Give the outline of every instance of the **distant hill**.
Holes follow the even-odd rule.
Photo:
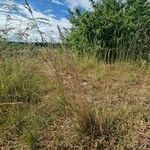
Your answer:
[[[60,47],[61,44],[59,43],[50,43],[36,42],[31,43],[25,42],[20,42],[12,41],[7,42],[12,45],[33,45],[41,47],[48,47],[46,46],[55,47],[53,48],[57,47],[55,48]]]

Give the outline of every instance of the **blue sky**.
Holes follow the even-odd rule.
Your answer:
[[[65,1],[53,0],[29,0],[30,5],[36,10],[41,12],[45,14],[49,13],[53,13],[51,14],[55,15],[55,17],[59,18],[66,17],[67,13],[68,7],[65,3]],[[24,3],[23,0],[16,0],[16,2],[22,4]]]
[[[66,17],[68,13],[67,9],[73,9],[76,7],[80,7],[86,10],[91,10],[91,6],[89,0],[28,0],[29,4],[33,11],[33,14],[35,18],[43,18],[47,19],[47,24],[45,24],[39,23],[40,30],[43,32],[46,40],[49,41],[53,40],[54,41],[59,41],[59,35],[57,27],[59,25],[62,30],[63,33],[65,27],[66,28],[71,28],[71,24],[70,23],[67,19]],[[29,13],[24,4],[24,0],[0,0],[0,4],[7,4],[5,5],[0,5],[0,16],[1,20],[0,25],[0,29],[6,28],[12,28],[14,29],[10,31],[7,36],[8,36],[9,40],[18,40],[18,34],[15,33],[28,33],[25,35],[28,35],[26,39],[23,39],[31,42],[36,41],[40,41],[40,39],[39,35],[35,29],[30,30],[27,28],[31,25],[31,21],[29,20],[31,17],[30,13]],[[18,12],[14,12],[14,11],[10,13],[7,9],[8,6],[14,6],[18,8],[19,10]],[[13,20],[9,20],[8,22],[7,18],[6,20],[8,13],[9,12],[9,17],[13,18]]]

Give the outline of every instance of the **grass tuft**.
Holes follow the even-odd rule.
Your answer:
[[[0,102],[6,103],[8,102],[12,103],[13,102],[37,102],[42,99],[41,98],[42,92],[44,92],[43,87],[43,86],[46,82],[45,83],[44,78],[32,70],[29,69],[27,65],[22,62],[22,60],[18,60],[11,58],[13,59],[5,59],[5,60],[0,62],[0,69],[1,67],[0,74]]]

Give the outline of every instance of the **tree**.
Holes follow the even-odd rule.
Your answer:
[[[74,11],[70,11],[69,19],[73,26],[67,40],[71,48],[75,50],[79,54],[89,53],[94,55],[99,58],[108,59],[113,61],[121,56],[121,58],[131,57],[135,59],[141,58],[144,59],[149,59],[150,47],[149,48],[150,42],[149,38],[150,36],[150,2],[147,0],[128,0],[125,2],[121,0],[100,0],[97,2],[90,0],[94,11],[83,11],[79,8],[75,9]]]

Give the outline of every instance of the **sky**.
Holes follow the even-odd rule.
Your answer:
[[[79,7],[86,10],[91,10],[91,5],[89,1],[90,0],[28,0],[29,4],[32,9],[33,14],[34,16],[38,21],[38,25],[42,34],[48,43],[50,41],[55,42],[59,42],[60,40],[59,34],[57,26],[61,28],[62,32],[67,31],[64,29],[70,29],[71,25],[68,19],[67,18],[68,13],[68,9],[73,9],[77,7]],[[31,15],[27,9],[24,0],[0,0],[0,31],[3,29],[12,29],[7,35],[8,39],[12,41],[24,40],[28,42],[41,42],[41,38],[39,34],[35,28],[33,26],[31,19]],[[25,38],[21,39],[19,37],[20,33]],[[7,7],[12,8],[11,11]],[[40,18],[44,18],[45,19],[40,19]],[[1,35],[3,33],[1,32],[0,32]],[[15,8],[17,8],[17,12],[16,10]]]

